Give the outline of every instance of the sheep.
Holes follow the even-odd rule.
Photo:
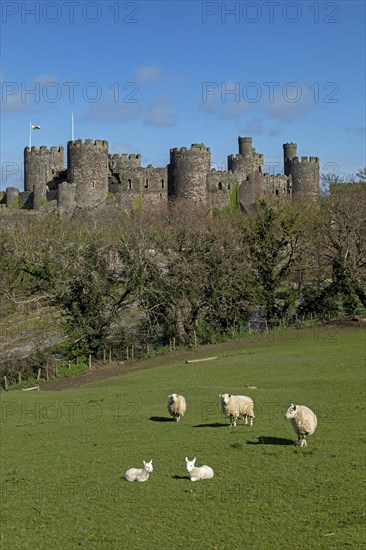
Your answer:
[[[195,467],[196,457],[190,462],[186,456],[185,460],[186,464],[186,469],[189,475],[190,480],[193,481],[208,479],[210,479],[214,476],[214,472],[212,468],[206,465],[199,467]]]
[[[253,424],[253,419],[255,418],[254,411],[254,405],[253,401],[250,397],[239,395],[224,394],[220,394],[222,410],[223,414],[230,417],[230,427],[236,427],[236,420],[239,418],[245,418],[245,424],[252,426]]]
[[[294,430],[297,435],[298,435],[301,447],[307,446],[306,436],[314,434],[315,430],[317,426],[317,417],[313,411],[307,407],[303,405],[299,405],[291,404],[288,408],[285,414],[285,419],[290,419]]]
[[[171,416],[173,416],[175,421],[179,422],[180,418],[185,415],[186,409],[186,402],[185,398],[181,395],[175,393],[170,395],[169,394],[168,403],[168,411]]]
[[[132,482],[134,481],[143,482],[148,480],[149,476],[153,471],[153,468],[152,461],[148,462],[143,461],[144,466],[142,469],[132,468],[129,469],[125,472],[124,477],[126,481]]]

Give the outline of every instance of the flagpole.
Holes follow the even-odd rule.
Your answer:
[[[74,113],[72,113],[72,117],[71,121],[72,123],[71,127],[72,131],[72,141],[74,141]]]
[[[32,128],[32,124],[30,121],[29,134],[29,148],[31,148],[31,142]]]

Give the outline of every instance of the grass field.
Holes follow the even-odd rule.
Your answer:
[[[0,543],[2,550],[30,549],[90,549],[163,550],[173,548],[189,550],[287,548],[299,549],[366,548],[365,475],[365,397],[366,329],[343,329],[329,326],[269,334],[213,347],[207,355],[218,355],[217,361],[187,364],[181,354],[163,357],[158,367],[145,370],[136,369],[118,377],[71,391],[9,392],[1,395],[1,467],[2,515]],[[237,428],[231,430],[220,410],[219,393],[249,394],[254,400],[256,417],[252,429],[239,420]],[[291,402],[308,405],[318,414],[318,430],[308,438],[308,448],[298,448],[290,423],[284,420],[284,411]],[[208,464],[216,471],[213,479],[194,483],[188,480],[183,459],[197,457],[197,465]],[[169,420],[166,408],[167,396],[173,392],[182,393],[187,399],[187,413],[179,424]],[[127,483],[122,475],[129,467],[140,467],[152,458],[154,471],[147,483]],[[204,357],[198,348],[187,357]],[[258,390],[245,390],[244,384],[256,385]]]

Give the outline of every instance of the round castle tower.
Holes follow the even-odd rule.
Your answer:
[[[263,155],[257,153],[255,149],[252,145],[252,137],[238,137],[239,155],[228,155],[228,170],[232,171],[239,184],[238,195],[240,205],[243,211],[248,211],[261,198],[264,196],[265,189],[263,171]]]
[[[192,201],[196,203],[208,203],[207,182],[207,176],[211,168],[211,151],[203,144],[192,144],[190,149],[183,147],[170,149],[170,163],[168,167],[168,194],[170,198],[180,198]]]
[[[30,148],[25,146],[24,153],[24,191],[32,193],[36,188],[38,193],[45,194],[47,185],[50,188],[60,172],[64,170],[64,147],[51,147],[49,150],[45,145],[38,148],[33,146]]]
[[[83,144],[82,140],[68,141],[68,184],[75,184],[75,206],[83,208],[93,208],[105,203],[108,192],[108,142],[103,140],[94,140],[87,139]]]
[[[292,159],[296,157],[297,157],[297,144],[296,144],[292,142],[291,143],[287,143],[283,145],[284,157],[284,174],[287,176],[291,175]]]
[[[228,156],[228,171],[231,171],[237,175],[239,183],[247,179],[247,176],[253,172],[259,173],[263,173],[263,155],[256,153],[255,148],[252,147],[252,137],[239,137],[238,140],[239,150],[239,154],[233,155],[234,154]]]
[[[313,200],[318,197],[320,190],[320,166],[318,157],[301,157],[301,160],[297,155],[297,145],[293,143],[288,143],[283,145],[284,153],[284,172],[286,176],[291,176],[292,182],[292,198],[295,199],[304,200],[308,199]]]

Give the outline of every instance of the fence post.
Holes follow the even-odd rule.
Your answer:
[[[88,362],[89,368],[91,371],[92,367],[92,357],[90,353],[88,357]]]
[[[4,374],[4,387],[7,392],[8,390],[8,385],[7,378]]]
[[[110,347],[109,352],[109,364],[111,364],[112,360],[112,350]]]

